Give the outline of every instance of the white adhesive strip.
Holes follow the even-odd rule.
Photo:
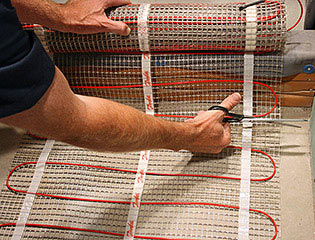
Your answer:
[[[145,109],[147,114],[154,115],[154,109],[153,96],[152,87],[151,68],[151,54],[149,53],[146,53],[142,54],[142,69],[143,89],[144,93]]]
[[[250,195],[250,189],[251,155],[251,148],[252,132],[252,128],[248,126],[243,125],[242,138],[241,166],[241,181],[240,185],[239,214],[238,240],[249,240],[249,217]]]
[[[54,140],[47,140],[38,160],[36,165],[34,174],[30,185],[28,189],[28,192],[32,193],[36,193],[45,169],[45,165],[51,150],[55,142]],[[13,234],[11,238],[11,240],[20,240],[22,236],[24,231],[25,225],[29,216],[35,198],[35,194],[26,194],[23,204],[21,208],[17,223]]]
[[[147,171],[148,162],[150,154],[150,151],[141,151],[140,156],[137,173],[136,175],[133,192],[130,205],[127,222],[124,238],[124,240],[132,240],[134,239],[137,222],[138,217],[140,208],[140,204],[144,186],[146,173]]]
[[[138,38],[140,50],[143,52],[149,52],[150,48],[149,43],[148,32],[147,21],[150,9],[150,4],[141,4],[139,8],[138,17]]]
[[[256,50],[256,46],[257,22],[257,11],[256,6],[253,6],[246,8],[246,40],[245,51],[254,51]]]
[[[249,240],[249,217],[250,195],[251,161],[252,130],[252,122],[243,122],[242,140],[241,163],[241,179],[240,186],[239,213],[238,240]],[[243,114],[249,116],[253,115],[252,107],[253,109],[253,87],[254,65],[254,53],[246,53],[244,56],[244,76],[243,99],[244,104],[243,107]],[[246,42],[245,51],[254,51],[256,48],[256,30],[257,26],[256,19],[256,6],[246,8],[246,17],[247,21],[246,28]]]
[[[150,153],[150,151],[141,151],[140,156],[137,173],[136,175],[132,197],[129,211],[125,233],[124,240],[133,240],[135,235],[136,228],[140,207],[141,201],[145,180]],[[145,109],[147,114],[154,115],[154,108],[152,87],[151,72],[151,55],[148,53],[144,53],[142,56],[142,69],[143,89],[144,95]]]

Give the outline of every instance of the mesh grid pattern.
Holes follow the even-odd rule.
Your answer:
[[[195,115],[198,111],[207,109],[213,104],[219,104],[227,95],[237,91],[242,94],[243,89],[243,71],[244,55],[236,55],[217,54],[205,55],[183,54],[154,54],[151,61],[151,71],[155,109],[156,114],[164,114]],[[102,53],[73,53],[55,54],[53,59],[68,79],[70,85],[75,93],[86,95],[102,97],[124,103],[144,111],[142,83],[141,55],[109,55]],[[282,70],[282,55],[256,55],[255,60],[255,76],[254,81],[265,83],[269,85],[278,80]],[[261,85],[254,85],[254,96],[255,104],[253,114],[262,114],[273,108],[271,104],[275,101],[273,93],[267,88]],[[243,105],[239,105],[234,111],[241,113]],[[272,117],[277,117],[277,110],[272,113]],[[163,86],[157,84],[174,84]],[[231,80],[241,82],[227,82]],[[190,102],[186,104],[178,104]]]
[[[181,238],[198,239],[236,239],[238,226],[238,211],[234,209],[228,209],[210,206],[154,205],[141,205],[136,235],[183,239]],[[95,199],[122,200],[129,201],[132,193],[134,178],[134,174],[122,173],[78,167],[53,165],[47,165],[38,192],[66,196],[81,197]],[[34,202],[28,222],[93,229],[120,233],[124,232],[129,208],[129,204],[94,203],[48,198],[37,196]],[[147,175],[142,202],[201,202],[234,205],[238,206],[239,192],[239,181],[207,178],[185,177],[164,177]],[[166,173],[184,173],[207,174],[229,176],[240,176],[240,150],[227,149],[218,155],[202,154],[183,151],[177,153],[165,150],[152,151],[150,159],[148,171]],[[115,168],[136,170],[139,153],[113,154],[97,153],[66,145],[61,143],[56,143],[47,161],[53,161],[69,163],[83,163],[98,166],[109,166]],[[277,174],[272,180],[267,182],[251,183],[251,208],[267,211],[276,220],[279,227],[279,178]],[[40,237],[48,239],[104,239],[104,236],[71,231],[27,227],[24,232],[23,239],[36,238]],[[274,134],[275,128],[267,125],[260,124],[254,127],[255,143],[253,147],[266,151],[274,157],[278,164],[278,151],[277,147],[278,135]],[[1,222],[16,222],[24,195],[15,194],[4,188],[1,193]],[[273,227],[267,218],[259,214],[250,213],[250,233],[251,239],[271,239],[273,235]],[[14,173],[10,180],[11,186],[23,190],[27,190],[34,172],[35,165],[27,165]],[[12,167],[23,162],[37,160],[40,150],[32,157],[26,154],[34,150],[34,146],[43,146],[43,142],[25,137]],[[254,153],[252,157],[252,178],[264,177],[271,174],[273,169],[269,159],[262,155]],[[233,146],[240,142],[240,128],[233,128]],[[5,239],[9,239],[13,232],[13,228],[2,228],[0,234]],[[262,131],[269,136],[269,143],[265,142],[265,135],[261,135]],[[122,239],[118,237],[106,236],[106,239]]]
[[[107,33],[88,35],[80,35],[56,32],[37,27],[37,32],[52,55],[56,64],[66,76],[74,93],[100,97],[120,102],[144,111],[141,63],[141,53],[110,54],[105,51],[140,51],[136,34],[138,5],[115,8],[108,13],[111,18],[129,22],[133,30],[128,38]],[[228,80],[243,81],[244,54],[213,52],[206,54],[181,52],[177,54],[165,53],[154,53],[151,57],[151,69],[155,114],[193,116],[199,111],[219,103],[230,93],[243,91],[243,83]],[[207,49],[224,50],[228,49],[243,50],[245,42],[245,12],[239,12],[237,4],[165,4],[151,6],[149,14],[149,38],[151,51],[171,50],[202,50]],[[136,231],[136,235],[141,236],[180,239],[238,239],[238,210],[216,206],[171,204],[165,205],[141,205]],[[133,189],[135,174],[87,167],[47,164],[38,192],[63,196],[116,201],[130,201]],[[47,224],[98,230],[124,234],[129,208],[129,204],[79,201],[36,196],[27,223]],[[197,202],[238,206],[240,181],[236,180],[209,178],[147,175],[141,202]],[[257,50],[274,52],[255,55],[254,81],[267,84],[278,93],[280,89],[282,66],[282,51],[285,41],[285,22],[284,5],[281,0],[282,9],[278,15],[279,3],[273,2],[257,6],[258,18]],[[151,151],[147,172],[200,174],[235,177],[240,177],[241,161],[241,149],[226,149],[218,155],[158,150]],[[136,171],[140,153],[101,153],[86,150],[57,142],[48,157],[49,162],[77,163]],[[279,176],[278,172],[271,180],[262,182],[251,182],[250,208],[261,210],[271,215],[280,228],[280,201]],[[252,147],[269,153],[279,168],[279,126],[262,123],[254,123]],[[25,227],[22,239],[122,239],[122,237],[77,231],[47,228]],[[16,222],[25,196],[10,191],[4,186],[0,196],[0,223]],[[36,162],[44,145],[44,141],[35,140],[25,136],[12,163],[12,168],[22,163],[32,161]],[[262,214],[250,212],[250,239],[271,240],[274,234],[273,224]],[[253,114],[267,113],[274,105],[274,94],[264,86],[255,84],[253,96]],[[266,178],[272,174],[273,167],[269,157],[257,152],[252,152],[251,179]],[[27,191],[35,169],[35,163],[18,168],[10,178],[10,186]],[[232,124],[232,145],[241,146],[242,124]],[[0,238],[10,239],[15,227],[1,227]],[[269,118],[281,118],[279,102]],[[163,117],[172,121],[184,121],[185,118]],[[242,103],[235,108],[234,112],[243,113]],[[262,21],[269,17],[271,21]]]
[[[246,38],[246,12],[238,10],[241,4],[226,3],[224,4],[151,4],[149,12],[148,21],[147,21],[149,33],[149,45],[151,51],[172,51],[195,50],[199,51],[208,50],[244,50]],[[107,33],[87,35],[49,31],[45,33],[52,52],[86,52],[113,51],[124,52],[140,51],[137,30],[139,5],[129,5],[113,9],[106,14],[112,19],[122,21],[128,23],[132,31],[129,37],[118,36],[117,34]],[[257,42],[256,47],[257,51],[275,51],[283,49],[285,41],[285,21],[283,7],[283,3],[279,1],[271,1],[257,6]]]

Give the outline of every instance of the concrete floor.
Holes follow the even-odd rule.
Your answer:
[[[309,123],[297,123],[303,128],[294,128],[286,126],[282,126],[281,131],[281,157],[280,174],[281,196],[281,239],[288,240],[306,240],[315,239],[314,199],[314,194],[310,153],[310,148]],[[23,132],[0,124],[0,161],[1,165],[0,172],[0,186],[2,187],[9,169],[10,163],[16,151]],[[311,109],[295,108],[282,108],[283,118],[310,118]],[[288,26],[292,26],[299,14],[299,8],[296,0],[287,0],[288,16]],[[302,24],[298,24],[297,29],[302,29]],[[162,2],[175,2],[171,0],[165,0]],[[195,2],[206,2],[204,1],[192,1]],[[192,2],[191,0],[185,2]],[[63,2],[63,0],[58,1]]]

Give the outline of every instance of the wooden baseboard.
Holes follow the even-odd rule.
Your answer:
[[[311,74],[301,73],[299,74],[283,78],[281,90],[281,104],[282,106],[303,107],[312,107],[314,97],[315,89],[315,73]]]

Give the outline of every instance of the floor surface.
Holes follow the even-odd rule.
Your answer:
[[[297,125],[303,128],[297,128],[286,126],[282,126],[281,131],[281,147],[280,178],[281,200],[281,209],[282,239],[289,240],[315,239],[314,208],[314,194],[312,172],[312,163],[310,155],[310,138],[309,123],[298,123]],[[310,115],[311,109],[309,108],[282,108],[283,118],[295,118],[308,119]]]

